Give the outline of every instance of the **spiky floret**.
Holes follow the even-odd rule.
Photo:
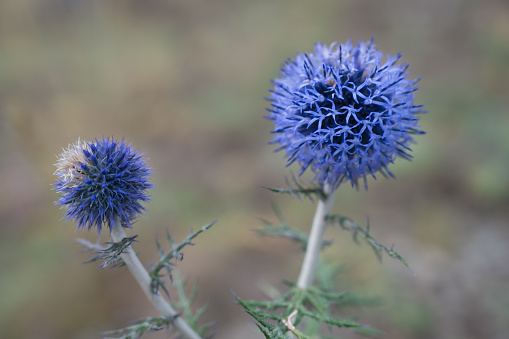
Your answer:
[[[125,226],[130,226],[134,219],[143,212],[144,208],[141,203],[149,200],[147,190],[153,186],[148,181],[150,170],[140,153],[132,148],[125,140],[120,141],[110,138],[103,138],[89,143],[79,141],[70,145],[60,154],[56,167],[55,175],[59,178],[54,185],[61,198],[55,203],[67,208],[65,215],[66,219],[75,219],[79,230],[88,226],[88,230],[96,226],[99,233],[103,225],[108,226],[111,230],[117,219]]]
[[[315,174],[315,180],[336,187],[347,179],[356,187],[359,179],[363,178],[366,186],[366,175],[373,175],[379,171],[385,176],[393,176],[387,166],[399,157],[411,160],[409,145],[414,142],[412,134],[424,134],[419,128],[416,114],[425,112],[413,102],[416,80],[406,80],[408,65],[396,65],[401,56],[387,56],[386,61],[382,63],[383,54],[378,51],[372,40],[367,43],[361,42],[354,46],[350,43],[325,45],[318,41],[315,46],[315,53],[298,54],[294,60],[288,59],[282,66],[280,77],[272,81],[273,87],[269,100],[272,104],[266,117],[275,123],[273,142],[281,146],[275,151],[286,150],[289,165],[296,161],[301,167],[301,174],[309,167]]]

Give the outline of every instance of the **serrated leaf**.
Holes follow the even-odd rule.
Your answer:
[[[291,282],[285,282],[289,286],[289,290],[274,300],[264,301],[250,300],[248,301],[236,296],[237,301],[244,309],[249,314],[257,321],[257,325],[267,338],[289,338],[284,334],[290,330],[299,338],[312,338],[319,333],[306,332],[306,334],[301,333],[295,326],[305,320],[312,320],[326,325],[331,329],[334,327],[342,327],[357,328],[367,326],[350,319],[332,317],[333,310],[348,303],[348,297],[352,294],[345,292],[341,293],[329,290],[317,285],[312,286],[304,291]],[[362,298],[351,298],[357,301]],[[291,321],[292,328],[288,325]],[[317,331],[321,326],[316,326]]]
[[[358,236],[362,236],[365,242],[367,242],[374,252],[377,258],[381,263],[382,259],[382,254],[384,252],[392,258],[398,260],[404,264],[410,271],[414,275],[415,275],[408,263],[404,258],[391,247],[391,249],[383,245],[371,236],[370,231],[370,225],[368,220],[368,222],[365,230],[350,218],[340,215],[331,215],[327,217],[327,218],[330,223],[334,223],[337,222],[341,229],[352,232],[353,239],[357,243]]]
[[[298,197],[302,202],[302,198],[305,197],[314,202],[313,198],[324,199],[327,197],[321,186],[313,183],[305,182],[297,178],[292,174],[291,182],[286,177],[285,180],[287,188],[265,188],[274,193],[285,194],[289,195],[292,197]]]
[[[195,244],[191,241],[203,232],[211,228],[216,222],[211,222],[195,232],[191,231],[189,235],[180,243],[177,245],[167,229],[166,234],[171,250],[165,256],[160,243],[158,248],[161,248],[159,262],[151,268],[149,274],[152,280],[151,284],[153,293],[157,293],[159,287],[163,287],[164,283],[161,279],[163,276],[160,272],[165,268],[171,282],[173,278],[172,269],[172,260],[179,261],[183,260],[183,255],[181,252],[184,247],[193,245]],[[158,243],[156,240],[156,246]]]
[[[111,242],[105,242],[109,247],[103,247],[98,244],[93,244],[88,241],[84,239],[76,239],[77,242],[86,247],[87,247],[86,251],[95,251],[95,256],[88,260],[83,263],[88,263],[96,261],[103,261],[98,267],[104,268],[111,267],[119,267],[124,266],[124,262],[121,258],[121,254],[125,252],[125,251],[132,243],[136,241],[137,235],[133,236],[123,238],[119,243]]]
[[[304,251],[306,250],[308,242],[308,236],[306,233],[299,230],[289,225],[285,217],[278,207],[273,203],[273,209],[281,224],[273,224],[270,222],[262,219],[266,226],[260,229],[254,230],[257,234],[270,237],[277,238],[285,238],[293,241],[299,244]],[[332,243],[329,241],[323,241],[322,245],[322,249],[325,247],[330,245]]]
[[[122,335],[119,337],[105,337],[105,339],[134,339],[138,338],[148,331],[152,332],[157,331],[168,328],[173,322],[175,318],[165,317],[154,317],[148,318],[141,319],[136,322],[132,325],[118,330],[108,331],[103,333],[103,335]]]

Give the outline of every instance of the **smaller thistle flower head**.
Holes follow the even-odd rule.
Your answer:
[[[135,218],[144,211],[144,207],[140,204],[149,200],[147,190],[153,186],[148,181],[150,170],[142,156],[123,140],[119,142],[113,139],[103,139],[88,143],[79,141],[71,145],[60,154],[56,167],[55,175],[59,178],[54,185],[61,198],[55,203],[67,208],[65,215],[66,219],[75,219],[79,229],[88,226],[88,230],[96,226],[99,232],[104,224],[111,229],[118,220],[123,225],[130,226]]]
[[[425,133],[418,129],[416,114],[425,112],[413,102],[416,80],[407,80],[406,65],[395,65],[401,56],[389,56],[382,62],[383,54],[377,51],[371,39],[370,43],[325,45],[319,42],[315,46],[315,53],[297,55],[295,60],[289,59],[282,67],[280,77],[274,80],[270,98],[271,106],[267,117],[275,123],[273,142],[281,145],[278,150],[285,150],[288,157],[288,165],[297,162],[301,167],[301,174],[309,167],[315,174],[315,180],[336,188],[344,181],[349,180],[356,188],[361,177],[366,185],[366,176],[380,171],[384,176],[393,176],[387,166],[398,157],[411,159],[409,144],[415,142],[411,135]]]

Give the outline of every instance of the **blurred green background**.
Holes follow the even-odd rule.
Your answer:
[[[281,62],[299,52],[310,51],[315,41],[367,40],[374,35],[377,46],[386,53],[402,52],[412,78],[423,76],[415,99],[430,112],[422,117],[422,127],[428,134],[417,138],[413,162],[398,161],[392,168],[398,180],[370,179],[368,191],[356,191],[345,185],[340,189],[334,212],[345,214],[363,224],[369,217],[374,237],[403,255],[416,273],[415,278],[401,264],[388,258],[380,265],[368,247],[353,244],[348,234],[333,228],[326,236],[335,242],[324,254],[328,259],[345,263],[345,273],[337,286],[386,297],[383,307],[355,311],[361,321],[382,329],[388,338],[506,338],[509,331],[509,109],[509,1],[426,0],[313,1],[95,0],[0,0],[0,303],[0,338],[99,338],[102,331],[124,327],[138,318],[157,314],[125,270],[105,270],[81,263],[90,258],[73,239],[83,237],[95,242],[97,233],[76,232],[73,223],[61,221],[62,212],[53,203],[58,197],[51,188],[56,155],[71,142],[105,136],[125,138],[145,153],[154,171],[152,201],[133,231],[140,236],[136,248],[145,263],[156,261],[155,237],[163,238],[167,228],[178,241],[190,231],[215,219],[220,222],[197,240],[194,247],[186,249],[184,261],[179,265],[184,275],[201,285],[197,305],[211,302],[207,320],[217,320],[216,339],[261,338],[252,320],[235,305],[231,290],[245,298],[265,298],[260,286],[269,282],[282,289],[281,280],[296,280],[301,258],[296,245],[284,240],[258,238],[251,230],[262,225],[258,217],[276,221],[269,204],[276,201],[293,224],[307,231],[315,207],[311,203],[274,195],[260,187],[279,187],[292,169],[286,169],[283,154],[274,154],[269,143],[272,123],[264,118],[270,79],[278,75]],[[348,332],[338,331],[337,336],[352,337]],[[146,336],[163,339],[167,333]]]

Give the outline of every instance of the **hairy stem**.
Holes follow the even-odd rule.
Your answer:
[[[313,221],[308,241],[306,252],[297,283],[297,286],[302,289],[306,289],[312,285],[315,277],[315,274],[319,256],[322,246],[324,234],[326,227],[326,217],[330,212],[332,208],[334,200],[334,192],[329,185],[324,185],[323,190],[326,196],[325,198],[319,200]]]
[[[173,325],[186,339],[202,339],[179,315],[162,295],[158,293],[152,293],[151,288],[151,278],[138,258],[131,245],[129,246],[124,253],[121,254],[121,257],[149,300],[162,315],[174,318]],[[116,244],[126,237],[123,227],[122,227],[118,221],[111,230],[111,238]]]

